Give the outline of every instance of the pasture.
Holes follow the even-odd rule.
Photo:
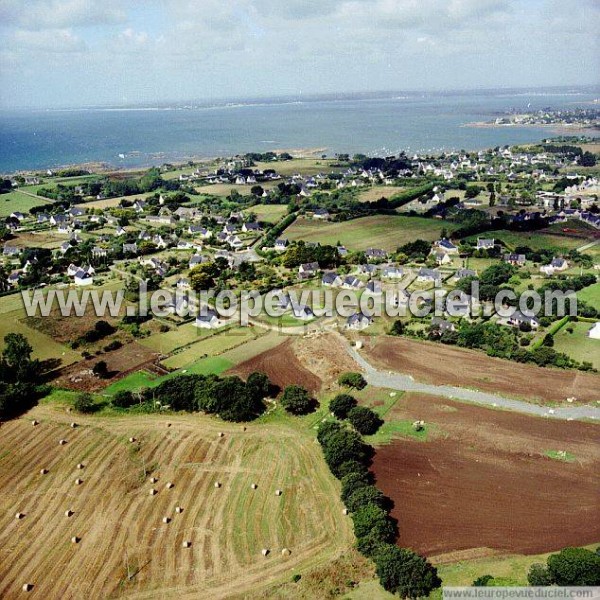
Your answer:
[[[50,203],[51,201],[45,198],[36,196],[32,193],[31,195],[20,190],[16,190],[0,195],[0,217],[4,218],[16,211],[21,212],[27,215],[32,207],[39,206]]]
[[[335,245],[339,242],[350,250],[365,250],[370,247],[380,248],[393,253],[399,246],[418,239],[433,241],[439,238],[441,230],[445,227],[450,233],[455,227],[452,223],[431,219],[398,215],[375,215],[338,223],[328,222],[322,222],[306,219],[298,219],[281,235],[291,240],[299,240]]]
[[[591,362],[594,367],[600,369],[600,340],[590,338],[586,335],[592,327],[594,323],[584,322],[571,322],[562,327],[559,332],[554,335],[554,349],[567,355],[580,362],[584,361]],[[569,333],[569,329],[573,329],[573,333]]]
[[[68,427],[74,417],[49,404],[35,407],[26,417],[4,424],[0,445],[2,490],[0,504],[0,597],[19,597],[24,582],[33,584],[31,598],[101,597],[222,598],[235,596],[256,596],[264,588],[288,581],[291,573],[331,561],[352,543],[350,520],[343,515],[338,489],[309,433],[278,425],[236,425],[197,415],[179,416],[77,417],[78,428]],[[30,424],[33,418],[41,423],[35,428]],[[57,442],[62,438],[68,441],[63,447]],[[15,520],[16,511],[25,515]]]
[[[478,236],[472,236],[466,239],[475,242],[477,237],[494,238],[497,240],[502,240],[509,250],[513,250],[519,246],[527,246],[534,250],[553,249],[560,251],[567,252],[582,246],[586,243],[586,238],[576,237],[554,233],[547,233],[543,231],[527,232],[523,232],[503,230],[488,231]]]
[[[577,297],[578,299],[586,302],[598,310],[600,310],[600,282],[599,282],[581,290],[577,292]]]
[[[244,212],[249,213],[255,213],[257,221],[261,221],[269,223],[275,223],[282,219],[287,213],[287,205],[277,204],[258,204],[249,208]]]

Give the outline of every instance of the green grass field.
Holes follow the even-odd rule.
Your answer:
[[[204,338],[215,334],[214,331],[198,328],[192,323],[187,323],[165,333],[158,333],[140,340],[140,344],[163,354],[169,354],[178,349],[199,341]]]
[[[585,239],[539,232],[521,232],[502,230],[497,230],[466,238],[470,241],[476,241],[477,237],[494,238],[497,240],[502,240],[511,251],[518,246],[528,246],[534,250],[553,249],[567,251],[578,248],[586,243]]]
[[[580,361],[587,361],[592,363],[594,367],[600,368],[600,340],[592,339],[587,337],[587,333],[594,324],[587,322],[572,322],[563,327],[554,337],[554,350],[564,353],[576,360]],[[573,328],[573,333],[569,333],[569,328]]]
[[[584,301],[598,310],[600,310],[600,282],[585,288],[577,292],[577,298]]]
[[[49,203],[50,201],[42,197],[34,197],[17,190],[4,194],[0,195],[0,217],[5,217],[16,211],[28,214],[30,209],[33,207]]]
[[[275,223],[287,214],[287,205],[278,205],[274,204],[268,205],[260,204],[251,207],[244,212],[249,213],[254,213],[258,221],[263,221],[269,223]]]
[[[335,245],[338,241],[351,250],[364,250],[370,247],[379,248],[389,251],[394,251],[400,246],[408,242],[418,239],[433,241],[439,238],[441,230],[445,228],[451,232],[455,227],[452,223],[448,223],[426,218],[389,215],[376,215],[339,223],[320,222],[306,219],[298,219],[281,235],[292,240],[301,240]]]
[[[170,369],[182,368],[192,364],[200,358],[206,356],[214,356],[222,353],[234,347],[241,345],[255,337],[254,332],[248,328],[233,328],[216,335],[213,335],[195,343],[181,352],[163,361],[164,366]]]

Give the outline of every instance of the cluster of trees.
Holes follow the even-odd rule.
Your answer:
[[[348,420],[357,432],[363,435],[371,435],[377,432],[383,422],[377,414],[368,407],[358,406],[355,398],[348,394],[338,394],[330,403],[329,407],[331,412],[340,420]]]
[[[361,436],[338,422],[328,421],[320,426],[317,437],[322,449],[325,460],[333,474],[341,481],[341,498],[351,515],[353,522],[357,548],[363,555],[373,560],[381,584],[387,591],[405,598],[416,598],[427,595],[442,584],[435,568],[426,559],[407,549],[398,548],[395,544],[398,534],[397,522],[388,514],[393,504],[373,483],[373,478],[367,467],[374,450],[362,441]],[[337,401],[338,409],[348,408],[352,403],[346,399]],[[347,415],[354,409],[350,408]]]
[[[457,283],[457,288],[470,295],[471,291],[471,284],[475,279],[479,279],[479,299],[492,302],[500,290],[506,288],[509,281],[513,275],[517,272],[517,268],[507,263],[493,264],[487,268],[480,274],[478,278],[472,277],[463,278]]]
[[[304,263],[317,262],[320,268],[335,268],[341,264],[341,259],[336,247],[328,245],[316,246],[308,246],[302,241],[291,245],[286,251],[282,260],[283,265],[287,268],[295,268]]]
[[[71,347],[76,348],[83,344],[87,344],[96,342],[110,335],[116,331],[116,328],[106,321],[104,320],[100,320],[95,323],[94,327],[87,331],[77,339],[71,342]]]
[[[397,254],[406,257],[407,260],[422,262],[426,260],[431,250],[431,243],[421,239],[417,239],[417,240],[404,244],[397,249]]]
[[[338,378],[338,383],[342,386],[348,387],[360,390],[366,387],[367,383],[363,376],[357,372],[346,372],[341,374]]]
[[[12,418],[32,407],[43,391],[38,385],[42,369],[39,361],[31,358],[32,348],[25,336],[17,333],[9,333],[4,338],[4,349],[0,357],[0,419]]]
[[[128,408],[139,405],[153,410],[158,400],[161,407],[176,411],[201,411],[211,414],[215,414],[224,420],[236,422],[249,421],[254,419],[264,412],[265,408],[263,400],[270,392],[271,384],[268,378],[264,373],[255,372],[250,374],[245,382],[237,376],[219,377],[215,375],[180,375],[166,380],[154,388],[147,388],[137,395],[127,391],[118,392],[112,399],[112,405],[119,408]]]
[[[548,557],[546,565],[538,563],[532,565],[528,574],[528,583],[533,586],[548,586],[552,585],[563,586],[600,586],[600,547],[594,552],[584,548],[576,548],[570,547]]]

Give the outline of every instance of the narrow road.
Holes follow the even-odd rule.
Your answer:
[[[455,400],[485,405],[527,414],[537,416],[566,420],[589,419],[600,419],[600,409],[592,406],[568,406],[552,408],[504,397],[499,395],[470,389],[451,386],[440,386],[416,382],[411,376],[393,372],[379,370],[372,366],[357,349],[349,344],[345,344],[349,354],[363,370],[364,377],[369,384],[379,387],[393,389],[401,391],[418,392],[445,397]]]

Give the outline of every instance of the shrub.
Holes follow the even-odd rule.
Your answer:
[[[73,405],[76,411],[81,413],[88,414],[94,412],[96,408],[91,394],[87,393],[79,394],[75,400]]]
[[[364,444],[360,435],[353,431],[341,429],[328,436],[326,445],[323,446],[324,457],[330,469],[335,476],[339,477],[339,469],[342,464],[350,460],[354,460],[364,463],[372,452],[371,448]]]
[[[121,341],[117,340],[113,340],[108,344],[104,347],[104,351],[108,352],[116,350],[122,347],[123,345]]]
[[[481,576],[474,580],[472,585],[475,587],[486,587],[489,583],[493,581],[494,579],[492,575],[487,574],[482,576]]]
[[[118,408],[128,408],[134,405],[137,401],[131,392],[127,390],[123,390],[116,392],[111,401],[111,405]]]
[[[405,327],[402,321],[400,320],[395,320],[391,328],[390,329],[389,334],[393,336],[400,336],[404,333],[404,329]]]
[[[349,411],[348,415],[348,419],[354,428],[362,435],[372,435],[378,430],[382,423],[382,421],[377,414],[368,407],[356,406]]]
[[[313,410],[314,404],[307,390],[301,386],[293,385],[285,387],[281,400],[281,404],[285,409],[288,412],[295,415],[300,415],[307,414]]]
[[[364,388],[368,384],[364,378],[360,373],[354,372],[347,372],[340,375],[338,379],[338,383],[344,386],[354,388],[359,390]]]
[[[105,361],[101,360],[94,365],[92,369],[93,374],[97,376],[102,379],[107,378],[109,374],[107,364]]]
[[[531,586],[550,586],[552,583],[552,578],[546,566],[542,564],[538,563],[533,563],[530,568],[527,576],[528,582]]]
[[[346,418],[350,410],[357,406],[357,402],[355,398],[347,394],[339,394],[330,402],[329,407],[331,411],[337,418],[342,419]]]

